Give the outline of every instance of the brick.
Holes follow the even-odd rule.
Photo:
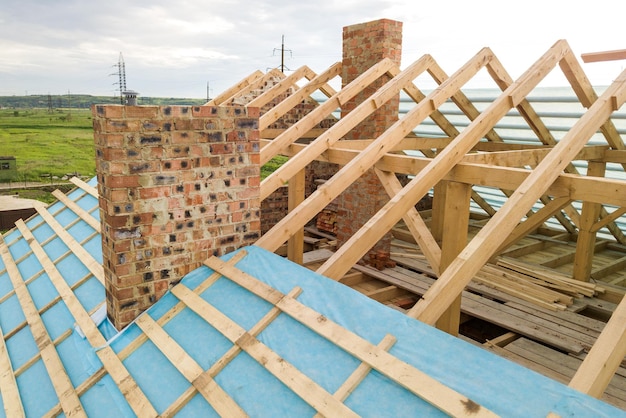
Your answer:
[[[125,106],[125,116],[128,118],[154,118],[158,115],[159,107],[157,106]]]

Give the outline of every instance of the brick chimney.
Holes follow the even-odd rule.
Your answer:
[[[260,235],[259,206],[259,108],[194,106],[139,106],[99,105],[92,107],[102,230],[102,240],[108,316],[117,329],[121,329],[157,300],[186,274],[212,255],[221,255],[254,242]]]
[[[400,67],[402,42],[402,23],[397,21],[383,19],[345,27],[343,31],[343,64],[342,85],[346,85],[384,58],[389,58]],[[337,235],[339,246],[348,239],[387,202],[389,198],[373,170],[369,170],[338,198]],[[399,95],[379,109],[350,132],[345,139],[375,139],[398,120],[399,104]],[[389,79],[381,78],[364,90],[352,100],[342,107],[342,117],[355,108],[385,83]],[[387,234],[371,251],[389,253],[392,234]]]

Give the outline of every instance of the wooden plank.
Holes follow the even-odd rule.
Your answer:
[[[38,213],[55,233],[76,256],[102,285],[104,286],[104,270],[102,264],[93,258],[93,256],[79,243],[70,235],[67,231],[46,209],[43,205],[34,205]]]
[[[218,375],[225,366],[229,363],[241,352],[241,348],[234,344],[230,349],[207,370],[202,373],[196,380],[198,385],[202,386],[211,385],[214,377]],[[180,395],[161,415],[163,417],[174,417],[178,413],[180,409],[190,401],[196,393],[196,387],[192,386]],[[265,315],[248,331],[251,335],[256,336],[262,332],[281,312],[278,308],[274,307]],[[210,277],[200,284],[194,292],[200,294],[214,283],[216,276],[222,277],[219,273],[214,272]],[[241,251],[230,259],[229,263],[236,264],[235,260],[243,258],[245,251]],[[287,294],[292,297],[297,297],[301,292],[301,288],[295,288]],[[185,306],[183,302],[179,302],[179,304]],[[198,292],[198,288],[203,289]]]
[[[585,337],[567,330],[568,326],[563,326],[541,318],[533,316],[514,308],[478,295],[472,292],[486,293],[486,297],[492,297],[497,300],[516,300],[522,302],[519,298],[511,297],[503,298],[497,293],[484,292],[486,288],[472,282],[468,287],[471,292],[462,292],[461,312],[497,325],[506,329],[558,348],[563,351],[573,353],[580,353],[585,348],[579,339],[585,339]],[[414,273],[403,273],[404,269],[398,268],[388,269],[383,272],[378,272],[365,266],[355,266],[354,268],[361,271],[367,271],[366,274],[419,295],[424,295],[436,280],[432,278]],[[587,348],[593,344],[593,340],[586,340]]]
[[[24,410],[12,365],[8,353],[2,329],[0,327],[0,384],[2,400],[6,417],[15,417],[17,418],[25,416]]]
[[[626,74],[623,74],[579,120],[529,176],[485,227],[478,233],[462,253],[423,298],[412,309],[410,314],[428,323],[434,323],[441,314],[480,268],[492,255],[505,238],[514,228],[523,215],[545,191],[546,185],[553,182],[564,168],[613,112],[613,96],[623,88],[626,81]],[[563,45],[564,53],[572,54],[567,47]],[[554,57],[560,58],[561,54],[555,54]],[[550,61],[550,67],[554,65]]]
[[[147,336],[179,371],[198,391],[207,401],[216,412],[221,416],[244,417],[248,416],[234,400],[210,377],[206,377],[199,379],[202,375],[204,371],[200,365],[160,326],[149,315],[145,314],[137,318],[136,323]]]
[[[172,293],[209,324],[218,330],[233,343],[237,345],[317,411],[327,416],[359,417],[355,413],[327,392],[320,386],[242,328],[236,323],[186,287],[181,284],[172,289]]]
[[[626,52],[625,48],[620,50],[615,50],[596,52],[589,53],[585,53],[581,54],[583,62],[587,63],[603,61],[618,60],[626,59]]]
[[[399,289],[395,286],[391,285],[392,286],[388,286],[374,290],[372,290],[365,292],[365,295],[372,299],[382,303],[391,299],[407,293],[406,291]]]
[[[153,416],[158,414],[120,360],[109,346],[97,327],[72,290],[37,241],[23,221],[19,220],[16,224],[22,234],[30,243],[31,248],[46,272],[56,289],[92,347],[103,347],[95,352],[102,362],[105,368],[129,403],[131,407],[138,415]]]
[[[83,209],[79,206],[72,200],[68,198],[66,194],[57,189],[52,194],[62,203],[75,213],[98,233],[102,232],[101,231],[101,226],[100,221],[96,220],[90,213]]]
[[[25,316],[41,356],[42,361],[51,380],[53,387],[66,416],[86,416],[84,409],[51,339],[32,299],[16,264],[12,257],[4,239],[0,237],[0,254],[20,305]]]
[[[218,258],[213,257],[206,261],[210,267],[262,298],[273,304],[284,312],[370,366],[442,411],[455,416],[494,416],[492,412],[437,381],[428,375],[420,371],[330,320],[326,317],[299,302],[293,298],[285,296],[274,302],[274,298],[266,299],[265,295],[273,294],[275,290],[246,273],[232,266],[226,264]]]
[[[357,368],[335,392],[332,396],[343,402],[358,386],[367,376],[372,369],[366,363],[361,363]],[[387,351],[396,343],[396,339],[392,334],[387,334],[377,346],[386,351]],[[313,418],[322,418],[323,416],[318,413]]]
[[[577,390],[595,397],[599,397],[606,389],[612,377],[626,355],[626,298],[623,298],[607,323],[604,329],[591,349],[589,353],[572,379],[569,386]]]
[[[83,181],[77,177],[73,177],[69,179],[72,183],[87,193],[96,198],[98,198],[98,192],[96,188]]]

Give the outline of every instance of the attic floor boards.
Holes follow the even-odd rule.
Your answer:
[[[623,285],[626,281],[626,269],[621,261],[626,255],[626,250],[619,245],[601,243],[597,248],[592,271],[599,272],[596,283],[607,291],[592,297],[579,295],[571,300],[567,307],[556,309],[535,304],[489,286],[473,281],[463,293],[461,309],[462,313],[461,338],[470,340],[477,345],[563,383],[568,383],[603,328],[624,291]],[[392,258],[398,266],[380,271],[368,266],[357,265],[342,279],[343,283],[380,302],[399,310],[410,308],[433,282],[435,276],[425,259],[418,251],[413,250],[410,235],[401,224],[394,231],[395,238],[392,244]],[[547,230],[525,238],[505,252],[500,259],[534,265],[538,271],[571,274],[575,243],[566,235]],[[626,368],[621,367],[603,396],[604,401],[626,410]],[[324,249],[308,253],[304,258],[313,270],[331,255],[327,238],[321,241]],[[470,236],[478,230],[474,225],[470,230]]]

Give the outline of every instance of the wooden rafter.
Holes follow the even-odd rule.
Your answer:
[[[608,119],[617,106],[622,104],[626,87],[626,72],[622,74],[577,122],[552,151],[534,170],[514,194],[478,234],[411,311],[412,315],[428,323],[433,323],[446,308],[449,303],[460,293],[465,285],[489,258],[504,239],[502,236],[505,231],[512,231],[516,223],[546,189],[545,184],[551,183],[558,177],[560,172],[575,156],[591,137]],[[563,66],[563,56],[573,55],[564,44],[563,52],[555,55]]]
[[[257,70],[239,82],[216,97],[208,101],[205,105],[210,106],[218,106],[226,103],[229,99],[238,95],[243,91],[248,91],[249,86],[266,76],[262,72]]]
[[[317,190],[301,205],[284,218],[280,222],[257,241],[257,245],[273,251],[285,242],[292,233],[307,222],[351,184],[408,134],[413,128],[427,117],[453,94],[485,65],[493,55],[489,49],[484,49],[433,92],[421,101],[391,128],[376,139],[364,150]],[[338,277],[339,273],[330,277]]]
[[[500,96],[445,148],[406,186],[377,213],[328,260],[320,268],[318,272],[337,279],[347,271],[346,266],[354,264],[366,251],[391,228],[385,229],[390,224],[395,224],[405,212],[426,194],[428,190],[441,180],[463,157],[510,109],[521,101],[538,83],[545,74],[545,69],[554,67],[560,58],[568,49],[566,42],[559,42],[534,65],[517,82],[513,84]],[[459,74],[448,79],[442,86],[449,82],[449,89],[459,89],[466,81],[471,72],[463,75]],[[428,102],[430,109],[437,109],[442,102]],[[490,62],[480,55],[480,66],[486,65],[490,67]],[[379,137],[385,139],[388,133],[392,134],[397,130],[395,126]],[[421,108],[419,104],[412,110]],[[436,91],[446,91],[441,88]],[[401,129],[399,133],[406,134]],[[455,299],[460,292],[454,295]]]

